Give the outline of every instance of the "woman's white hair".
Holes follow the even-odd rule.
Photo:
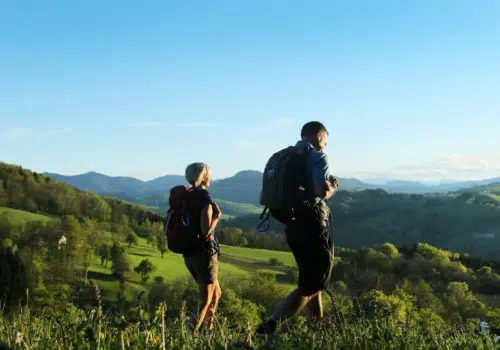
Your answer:
[[[199,162],[194,163],[190,164],[186,167],[185,173],[185,177],[187,181],[190,185],[194,186],[202,182],[202,181],[207,174],[209,170],[209,166],[207,164]]]

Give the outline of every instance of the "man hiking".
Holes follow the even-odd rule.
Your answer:
[[[305,123],[301,131],[301,140],[293,147],[289,147],[274,154],[267,163],[263,178],[263,186],[260,196],[260,204],[266,206],[263,215],[268,208],[271,215],[285,225],[286,239],[298,266],[299,274],[298,287],[286,297],[271,316],[258,327],[257,333],[271,333],[276,330],[278,322],[285,321],[306,307],[309,317],[323,318],[321,291],[327,288],[330,282],[334,256],[332,238],[329,231],[330,221],[330,211],[326,202],[338,187],[338,182],[329,172],[329,166],[326,154],[322,153],[328,142],[328,131],[322,123],[315,121]]]

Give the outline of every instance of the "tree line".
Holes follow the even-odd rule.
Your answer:
[[[17,166],[4,163],[0,163],[0,205],[35,213],[42,213],[60,217],[60,216],[71,215],[77,218],[85,217],[100,222],[109,222],[113,231],[123,230],[129,227],[135,230],[147,219],[156,222],[163,220],[161,215],[152,212],[142,206],[129,203],[119,199],[102,197],[87,191],[80,190],[41,174]]]

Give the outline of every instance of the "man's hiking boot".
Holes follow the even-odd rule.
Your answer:
[[[268,320],[260,324],[256,331],[257,334],[271,334],[275,332],[277,328],[277,321],[273,319],[268,319]]]

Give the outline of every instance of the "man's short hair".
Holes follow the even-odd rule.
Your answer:
[[[328,135],[328,131],[326,128],[321,122],[316,121],[312,121],[303,125],[303,126],[301,130],[301,137],[306,137],[310,136],[315,135],[322,131],[326,132]]]

